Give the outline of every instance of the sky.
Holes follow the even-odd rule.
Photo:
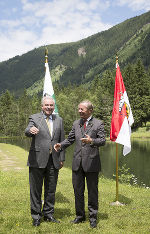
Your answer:
[[[0,0],[0,62],[7,60],[18,55],[21,55],[29,51],[44,45],[55,44],[78,41],[79,40],[87,37],[99,32],[107,30],[113,26],[133,17],[140,15],[150,10],[150,0]]]

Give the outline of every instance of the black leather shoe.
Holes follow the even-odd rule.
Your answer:
[[[61,222],[57,220],[52,216],[50,217],[44,217],[44,221],[56,223],[60,223]]]
[[[92,221],[90,221],[90,227],[92,228],[96,228],[97,226],[96,220]]]
[[[76,218],[72,221],[70,222],[76,224],[81,223],[85,221],[85,217],[81,218]]]
[[[37,227],[38,226],[40,225],[40,219],[33,219],[33,226]]]

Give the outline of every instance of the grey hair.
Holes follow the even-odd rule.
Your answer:
[[[41,100],[41,104],[43,107],[44,100],[48,99],[53,101],[55,106],[55,100],[51,97],[53,96],[48,95],[50,96],[46,95],[48,96],[43,96]]]
[[[83,104],[87,107],[88,110],[92,110],[92,112],[94,108],[92,103],[88,100],[85,100],[83,101],[78,105]]]

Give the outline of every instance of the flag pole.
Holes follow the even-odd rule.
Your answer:
[[[119,200],[118,195],[118,143],[116,143],[116,201],[118,201]],[[116,54],[116,66],[117,68],[118,61],[118,57]]]
[[[116,202],[119,200],[118,195],[118,143],[116,143]]]
[[[116,206],[124,206],[124,204],[120,203],[119,200],[119,191],[118,193],[119,189],[118,183],[119,185],[118,180],[119,182],[118,175],[118,143],[116,143],[116,201],[112,203],[111,204],[111,205]],[[117,67],[118,61],[118,57],[116,54],[116,69]]]
[[[45,51],[45,63],[48,63],[48,50],[46,46]]]

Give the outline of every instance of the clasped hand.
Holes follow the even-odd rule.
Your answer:
[[[85,137],[80,139],[82,142],[83,143],[90,144],[92,141],[92,139],[89,135],[85,134]]]

